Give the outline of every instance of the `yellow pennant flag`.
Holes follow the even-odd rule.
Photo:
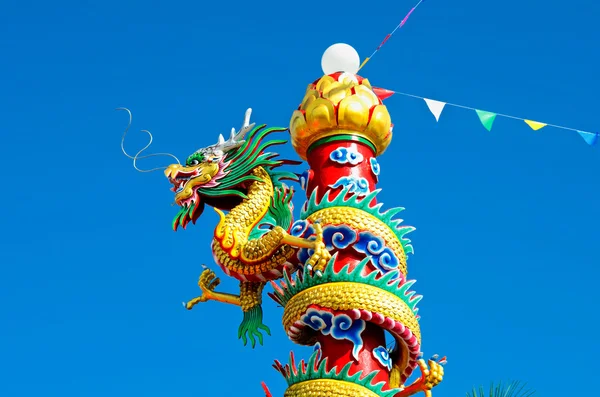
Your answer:
[[[546,126],[547,126],[547,124],[530,120],[523,120],[535,131],[536,131]]]
[[[370,59],[370,57],[366,57],[368,58],[365,58],[361,65],[360,64],[359,70],[363,68]]]

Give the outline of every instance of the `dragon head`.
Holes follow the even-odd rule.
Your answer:
[[[197,150],[188,157],[184,164],[171,164],[165,170],[165,175],[173,185],[171,189],[175,194],[175,203],[181,207],[173,222],[174,231],[181,225],[184,229],[190,221],[194,224],[203,212],[205,204],[223,210],[230,210],[240,204],[246,197],[248,185],[259,178],[251,173],[255,167],[264,167],[272,178],[275,185],[282,179],[298,180],[297,175],[289,172],[276,172],[272,169],[283,164],[297,164],[297,162],[285,160],[273,160],[278,155],[274,153],[266,153],[265,149],[273,145],[286,143],[286,140],[272,140],[262,143],[263,138],[272,132],[282,132],[288,129],[267,128],[263,125],[256,127],[254,123],[249,123],[251,109],[247,109],[241,130],[237,132],[232,128],[230,139],[226,140],[221,134],[216,144]]]

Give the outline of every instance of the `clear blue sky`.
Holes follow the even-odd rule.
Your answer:
[[[318,3],[288,2],[130,2],[4,1],[0,18],[0,163],[3,169],[0,256],[0,396],[114,396],[263,396],[259,381],[266,380],[275,396],[282,396],[286,383],[270,366],[273,359],[285,359],[290,349],[305,357],[310,350],[288,342],[280,325],[281,309],[265,300],[266,321],[274,333],[259,350],[244,349],[236,334],[241,315],[237,308],[208,302],[188,313],[179,303],[198,295],[196,284],[202,263],[212,264],[208,241],[216,216],[207,210],[203,225],[175,233],[169,227],[175,213],[170,186],[161,173],[139,174],[120,152],[119,142],[128,117],[112,109],[124,105],[133,111],[134,123],[129,146],[133,151],[145,142],[138,130],[150,129],[155,135],[155,151],[169,151],[182,157],[240,125],[246,106],[254,107],[253,121],[286,127],[309,82],[321,76],[320,56],[330,44],[346,41],[366,57],[414,4],[410,1]],[[600,146],[589,147],[577,134],[548,128],[535,132],[521,122],[498,118],[491,133],[484,129],[473,112],[448,107],[437,124],[422,101],[398,96],[386,100],[395,124],[395,138],[388,152],[381,158],[383,202],[406,207],[403,218],[418,229],[412,236],[416,253],[409,261],[410,276],[417,279],[416,290],[425,297],[420,306],[424,353],[448,355],[447,376],[433,396],[461,396],[473,385],[514,378],[527,381],[544,396],[584,395],[587,382],[598,376],[595,359],[600,353],[595,317],[599,300]],[[596,29],[600,6],[591,0],[482,2],[427,0],[361,73],[376,86],[586,130],[600,129],[598,111],[600,35]],[[225,279],[222,288],[233,292],[237,284]]]

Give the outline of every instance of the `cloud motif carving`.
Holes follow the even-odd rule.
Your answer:
[[[296,220],[292,225],[290,232],[290,235],[296,237],[304,237],[305,233],[307,232],[310,227],[311,229],[310,223],[306,220]]]
[[[353,229],[346,225],[328,225],[323,228],[323,241],[327,249],[331,251],[335,249],[341,250],[351,247],[356,251],[369,257],[370,261],[377,269],[383,273],[394,272],[398,273],[393,279],[399,276],[399,270],[400,261],[391,248],[387,247],[384,239],[369,232],[363,231],[359,233]],[[309,238],[314,235],[315,231],[308,221],[304,220],[297,220],[292,226],[291,235],[296,237]],[[305,264],[314,252],[312,249],[301,248],[296,255],[301,264]]]
[[[335,162],[339,164],[346,164],[357,165],[363,162],[364,158],[362,154],[357,151],[355,147],[345,148],[347,147],[339,147],[330,153],[330,159]]]
[[[299,177],[299,179],[301,187],[303,190],[307,190],[309,181],[310,181],[310,176],[311,170],[305,170]]]
[[[327,249],[331,251],[335,249],[342,250],[347,248],[356,242],[358,235],[356,231],[346,225],[328,225],[323,228],[323,241]],[[306,221],[296,221],[292,227],[291,235],[296,237],[307,238],[315,234],[313,227]],[[314,251],[310,249],[303,248],[298,251],[297,257],[300,263],[304,264],[310,257]]]
[[[379,346],[372,351],[374,358],[381,364],[389,370],[393,369],[392,368],[392,362],[389,351],[383,346]]]
[[[391,249],[385,245],[385,241],[380,237],[368,232],[360,232],[358,240],[354,245],[353,248],[359,252],[370,256],[370,261],[376,268],[384,273],[391,271],[398,271],[399,260]]]
[[[334,189],[340,187],[344,187],[348,188],[349,193],[355,193],[361,196],[367,195],[369,192],[369,186],[368,182],[365,178],[353,176],[345,176],[340,178],[333,184],[329,186]]]
[[[346,225],[340,225],[338,226],[326,226],[323,230],[323,240],[328,250],[332,250],[335,248],[342,250],[346,248],[356,241],[357,232],[348,226]]]
[[[365,320],[352,320],[347,314],[341,314],[335,315],[331,312],[309,308],[305,315],[302,316],[300,321],[306,326],[316,331],[320,331],[324,335],[329,335],[337,340],[347,340],[353,343],[354,347],[352,352],[354,359],[359,360],[358,355],[363,347],[362,333],[366,327]]]
[[[317,363],[318,362],[322,359],[321,358],[322,352],[321,345],[319,342],[316,342],[313,349],[314,352],[317,352],[317,354],[315,358]]]
[[[371,169],[374,175],[378,177],[380,174],[381,168],[377,160],[373,157],[374,158],[370,158],[370,161]]]

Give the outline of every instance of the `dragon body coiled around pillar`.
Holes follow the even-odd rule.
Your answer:
[[[355,397],[408,397],[421,392],[430,397],[432,389],[443,380],[445,359],[435,355],[427,362],[422,359],[421,334],[417,304],[422,298],[411,289],[415,281],[408,279],[407,255],[413,252],[411,241],[405,236],[415,229],[394,216],[404,209],[397,207],[385,210],[377,198],[381,190],[375,187],[381,169],[376,159],[391,142],[391,121],[386,109],[366,79],[336,72],[320,79],[308,87],[303,103],[292,117],[289,129],[250,124],[250,108],[240,130],[232,129],[229,140],[220,135],[217,143],[200,149],[189,155],[184,163],[170,164],[164,171],[172,187],[179,210],[172,223],[174,231],[197,223],[207,204],[217,212],[219,218],[212,237],[211,250],[214,261],[226,275],[239,281],[239,295],[217,291],[220,280],[213,271],[205,266],[197,282],[202,294],[183,304],[188,310],[210,300],[240,306],[244,315],[237,333],[244,344],[263,344],[263,333],[270,334],[270,329],[263,323],[262,296],[265,285],[270,282],[273,288],[270,297],[283,308],[282,325],[290,340],[299,345],[314,346],[314,354],[297,366],[293,352],[287,365],[275,360],[274,368],[282,374],[289,386],[283,397]],[[280,158],[271,148],[288,142],[284,139],[273,139],[272,135],[289,131],[293,148],[310,165],[306,174],[298,175],[280,167],[301,163]],[[298,219],[294,221],[293,190],[284,181],[300,182],[308,196]],[[417,368],[422,374],[411,384],[406,383]],[[132,158],[135,163],[145,148]]]
[[[240,295],[234,295],[215,291],[219,281],[212,270],[206,268],[197,282],[203,294],[185,304],[191,310],[196,304],[210,300],[239,305],[245,315],[238,331],[240,339],[255,346],[256,340],[262,344],[261,330],[270,335],[270,329],[262,323],[262,292],[266,282],[281,278],[284,272],[293,273],[297,267],[295,261],[297,250],[301,248],[313,250],[310,261],[315,268],[324,267],[330,257],[319,235],[311,240],[295,237],[289,233],[293,222],[293,189],[283,184],[284,180],[298,181],[298,176],[291,172],[278,170],[280,166],[296,162],[277,158],[277,154],[266,151],[271,147],[288,141],[269,139],[271,134],[285,132],[286,128],[268,128],[264,125],[249,124],[250,108],[243,126],[237,133],[233,129],[230,138],[226,141],[221,134],[218,143],[198,150],[187,158],[185,165],[173,164],[166,168],[165,175],[173,185],[175,201],[181,208],[173,222],[174,230],[196,222],[207,203],[220,215],[211,246],[215,263],[228,275],[240,281]],[[322,234],[319,223],[315,222],[313,226]]]

